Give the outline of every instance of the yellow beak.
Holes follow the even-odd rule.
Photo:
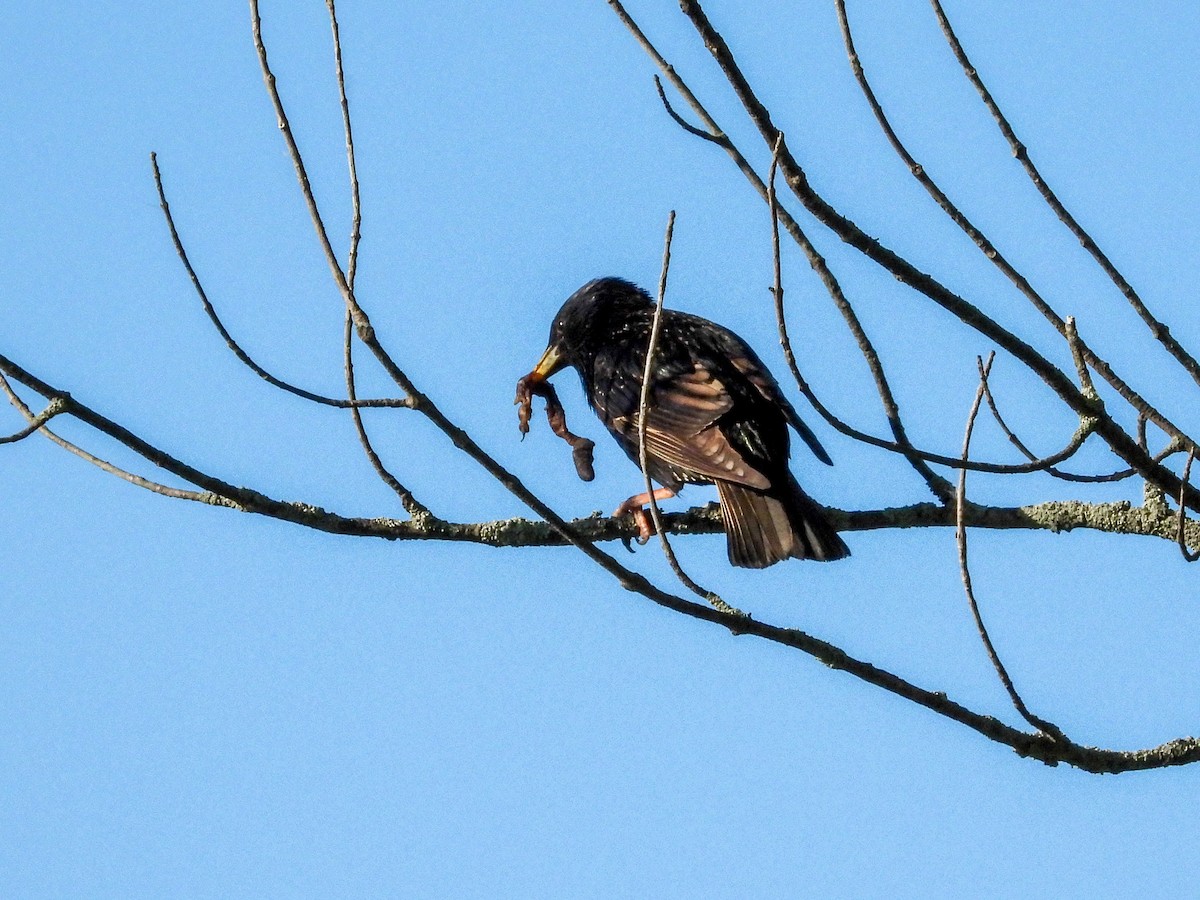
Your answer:
[[[556,345],[552,345],[547,348],[531,374],[538,380],[545,380],[565,366],[565,362],[561,358]]]

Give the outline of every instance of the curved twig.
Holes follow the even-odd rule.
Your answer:
[[[293,385],[275,376],[263,368],[243,349],[226,328],[209,299],[201,281],[191,263],[176,227],[170,207],[166,197],[156,153],[150,153],[153,176],[160,203],[176,253],[187,273],[207,315],[229,348],[239,360],[268,383],[282,390],[317,404],[338,408],[351,408],[350,401],[324,396]],[[369,399],[355,402],[361,407],[386,408],[411,408],[411,401],[404,399]]]
[[[959,472],[956,494],[956,539],[961,580],[981,641],[998,676],[1017,712],[1031,725],[1057,742],[1070,742],[1056,725],[1031,713],[1023,702],[997,652],[983,621],[974,592],[968,563],[967,532],[964,511],[966,504],[966,469]],[[980,381],[966,421],[962,452],[964,460],[968,455],[974,426],[986,389],[988,376],[995,355],[991,353],[986,363],[977,357]]]
[[[378,476],[398,497],[405,511],[414,517],[427,517],[431,515],[427,507],[415,498],[411,491],[399,482],[390,470],[386,468],[373,446],[365,428],[361,412],[356,404],[356,388],[352,348],[354,335],[352,318],[347,310],[345,321],[343,344],[345,379],[351,414],[360,443],[368,460]]]
[[[1039,459],[1014,432],[1000,412],[988,381],[985,385],[985,398],[994,419],[1012,445],[1030,460],[1031,467],[1064,481],[1075,483],[1113,483],[1125,480],[1137,474],[1134,468],[1126,468],[1103,474],[1083,474],[1064,471],[1055,465],[1074,452],[1061,456],[1057,454]],[[1082,445],[1083,439],[1092,433],[1091,418],[1084,419],[1068,447],[1074,446],[1076,450]],[[1182,449],[1173,440],[1164,449],[1153,455],[1153,460],[1159,463]],[[1145,418],[1140,418],[1138,444],[1146,450]]]
[[[1188,548],[1186,538],[1186,526],[1187,522],[1186,507],[1180,502],[1178,510],[1177,544],[1184,559],[1190,563],[1200,560],[1200,551],[1192,551]],[[1195,454],[1195,448],[1189,448],[1186,463],[1183,471],[1182,480],[1184,485],[1188,484],[1190,477],[1190,473]]]
[[[673,107],[668,98],[658,75],[654,75],[653,78],[659,98],[668,114],[682,129],[695,136],[715,144],[728,151],[732,146],[731,142],[725,134],[718,132],[712,132],[695,126],[686,121]]]
[[[27,419],[28,423],[26,427],[11,435],[0,437],[0,445],[19,442],[38,431],[53,418],[65,412],[65,405],[62,399],[56,397],[50,400],[47,406],[39,413],[35,415],[23,404],[5,381],[4,386],[10,400]]]

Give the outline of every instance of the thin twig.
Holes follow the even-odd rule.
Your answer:
[[[669,214],[665,232],[663,257],[656,306],[648,342],[639,399],[638,438],[639,462],[645,482],[651,516],[665,555],[672,569],[680,581],[694,593],[722,612],[745,616],[742,612],[731,606],[716,593],[700,586],[683,570],[670,544],[651,480],[646,443],[646,433],[650,407],[650,398],[654,368],[654,359],[659,337],[670,261],[671,245],[676,214],[673,209]]]
[[[800,383],[805,381],[800,375],[788,332],[784,310],[784,292],[782,280],[781,247],[779,228],[779,207],[775,184],[780,150],[782,145],[783,134],[781,131],[773,149],[766,185],[767,189],[767,201],[771,224],[771,238],[773,273],[773,285],[771,289],[780,342],[785,358],[795,380]]]
[[[326,0],[330,21],[335,63],[335,77],[338,90],[346,149],[352,216],[350,239],[345,277],[348,288],[353,293],[356,277],[359,244],[361,237],[361,199],[356,167],[352,122],[346,90],[339,28],[335,0]],[[430,516],[429,510],[394,475],[382,462],[369,437],[361,414],[356,405],[356,387],[353,358],[353,342],[354,336],[353,317],[348,307],[346,312],[343,340],[344,374],[351,414],[360,443],[368,460],[378,476],[399,498],[404,509],[414,518]]]
[[[1126,469],[1101,475],[1082,475],[1064,471],[1055,465],[1073,455],[1095,431],[1095,418],[1090,416],[1081,419],[1078,428],[1064,451],[1049,457],[1038,458],[1016,434],[1010,427],[1001,413],[990,386],[990,381],[984,380],[984,393],[985,399],[994,419],[1011,444],[1030,460],[1032,465],[1052,476],[1064,481],[1084,483],[1117,482],[1135,474],[1134,469]]]
[[[932,7],[949,46],[968,80],[976,90],[1020,164],[1047,204],[1115,285],[1147,327],[1151,334],[1191,376],[1200,385],[1200,362],[1181,345],[1170,332],[1168,326],[1154,316],[1136,291],[1089,234],[1065,207],[1030,158],[1027,147],[1021,141],[978,74],[977,70],[965,52],[939,0],[931,0]]]
[[[358,250],[361,237],[361,200],[356,165],[351,119],[346,91],[339,28],[334,0],[326,0],[329,13],[335,57],[335,71],[341,109],[346,148],[349,180],[351,193],[352,221],[346,271],[346,282],[353,291],[357,268]]]
[[[43,410],[35,416],[29,418],[30,411],[22,404],[18,405],[16,395],[5,381],[5,387],[10,399],[28,419],[28,426],[11,435],[0,437],[0,445],[19,442],[35,433],[54,417],[61,414],[65,411],[65,405],[61,398],[53,398]]]
[[[276,78],[271,69],[262,35],[258,0],[249,0],[252,36],[266,88],[274,110],[280,132],[283,137],[299,183],[304,201],[332,276],[353,318],[355,326],[365,343],[369,345],[368,336],[373,337],[373,330],[368,317],[359,305],[334,250],[313,192],[305,164],[289,122],[278,88]],[[398,379],[389,367],[389,372],[403,390],[408,379],[402,375]]]
[[[1088,366],[1084,344],[1079,336],[1075,318],[1069,315],[1064,322],[1063,335],[1068,344],[1076,370],[1081,392],[1095,403],[1100,404],[1100,397],[1094,386]],[[1139,421],[1144,421],[1144,414],[1139,414]]]
[[[0,373],[0,386],[11,404],[30,422],[33,431],[39,431],[57,445],[90,463],[105,472],[151,492],[172,498],[221,505],[225,505],[216,494],[197,492],[168,486],[128,471],[95,455],[62,437],[42,423],[32,426],[41,416],[35,416],[11,386],[4,374]],[[72,400],[66,395],[42,394],[50,401],[50,405],[59,407],[58,415],[71,413]]]
[[[365,454],[379,478],[397,494],[404,509],[412,517],[427,517],[431,515],[427,507],[415,498],[411,491],[399,482],[397,478],[385,467],[373,446],[364,425],[361,412],[354,404],[356,400],[356,388],[352,348],[354,336],[353,323],[348,310],[345,317],[343,348],[345,379],[348,398],[351,404],[350,410],[358,437]]]
[[[966,470],[962,469],[959,474],[956,496],[956,537],[962,584],[981,640],[996,672],[1015,708],[1022,717],[1041,732],[1056,741],[1066,742],[1067,738],[1058,727],[1030,712],[1019,695],[991,640],[983,621],[973,589],[968,563],[967,542],[967,532],[964,515],[966,503]],[[985,391],[987,379],[994,357],[993,352],[985,363],[978,358],[980,381],[967,419],[962,450],[963,459],[968,456],[973,429]]]
[[[1182,501],[1182,488],[1178,509],[1177,543],[1181,553],[1186,561],[1190,563],[1200,560],[1200,551],[1192,551],[1188,548],[1186,538],[1186,528],[1187,520],[1186,509]],[[1195,453],[1195,448],[1189,448],[1187,458],[1182,477],[1182,482],[1185,486],[1189,482],[1191,468]]]
[[[1058,454],[1039,459],[1012,430],[1000,412],[988,381],[985,385],[985,398],[993,417],[1010,442],[1031,461],[1030,465],[1058,479],[1075,483],[1113,483],[1125,480],[1137,474],[1137,469],[1125,468],[1102,474],[1084,474],[1068,472],[1057,467],[1056,463],[1073,454],[1094,431],[1094,417],[1083,418],[1068,447]],[[1173,438],[1162,450],[1152,456],[1156,464],[1183,450]],[[1138,445],[1148,452],[1146,438],[1146,418],[1139,415],[1137,433]]]
[[[226,328],[209,299],[201,281],[191,263],[175,224],[165,191],[156,153],[150,153],[154,180],[160,203],[176,253],[185,269],[208,317],[229,348],[241,362],[270,384],[282,390],[317,404],[339,408],[351,408],[351,401],[324,396],[293,385],[271,374],[248,355]],[[411,408],[411,401],[404,399],[368,399],[354,402],[358,407],[385,408]]]
[[[727,150],[732,146],[728,137],[722,133],[709,131],[695,126],[686,121],[673,107],[668,98],[658,75],[654,75],[654,81],[660,100],[669,116],[684,130],[697,137],[715,144]]]

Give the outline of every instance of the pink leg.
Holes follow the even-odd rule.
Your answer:
[[[639,532],[638,543],[645,544],[654,533],[653,520],[645,506],[650,500],[652,495],[657,502],[676,496],[676,491],[666,488],[660,488],[655,490],[653,494],[643,493],[630,497],[618,506],[613,515],[617,517],[632,515],[638,526]]]

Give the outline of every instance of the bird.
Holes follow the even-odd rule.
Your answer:
[[[725,327],[695,315],[664,308],[654,357],[646,416],[645,438],[648,475],[662,487],[652,492],[655,501],[673,496],[686,484],[714,484],[718,492],[730,563],[741,568],[763,568],[789,558],[829,561],[847,557],[851,552],[829,521],[822,507],[802,490],[789,469],[790,425],[822,463],[833,465],[829,455],[795,411],[760,358],[745,341]],[[602,277],[587,282],[568,298],[553,320],[545,353],[522,383],[537,385],[568,366],[577,369],[588,403],[625,453],[639,466],[640,398],[655,304],[645,290],[620,277]],[[622,503],[614,515],[638,515],[644,539],[650,534],[644,510],[652,495],[641,492]]]

